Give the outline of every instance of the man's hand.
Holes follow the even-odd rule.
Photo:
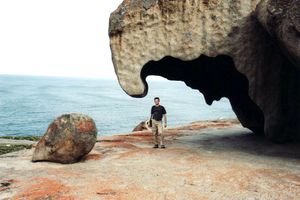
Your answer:
[[[167,127],[167,123],[165,121],[164,126],[165,129]]]

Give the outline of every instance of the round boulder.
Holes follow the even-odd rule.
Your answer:
[[[40,140],[37,145],[33,154],[32,161],[47,161],[63,163],[73,163],[78,161],[84,156],[90,152],[94,146],[96,142],[97,136],[97,129],[93,119],[86,115],[74,113],[70,114],[65,114],[55,119],[49,126],[45,134]]]

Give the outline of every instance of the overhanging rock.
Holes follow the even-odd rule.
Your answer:
[[[271,5],[274,1],[242,0],[233,1],[209,0],[126,0],[111,14],[109,29],[110,43],[115,71],[121,86],[126,93],[134,97],[142,97],[146,95],[148,88],[145,78],[149,75],[159,75],[172,80],[182,80],[189,86],[202,92],[208,104],[223,97],[227,97],[230,101],[232,108],[243,125],[258,134],[265,134],[267,138],[279,142],[300,138],[300,94],[299,90],[300,80],[297,58],[299,51],[290,52],[290,45],[283,39],[274,40],[274,34],[267,27],[264,22],[264,18],[261,12],[267,5]],[[299,12],[300,8],[293,4],[293,10],[289,13]],[[294,41],[299,42],[299,37],[294,37]],[[297,32],[298,24],[293,22]]]

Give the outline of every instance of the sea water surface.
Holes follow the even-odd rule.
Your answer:
[[[91,78],[42,77],[32,76],[0,75],[0,136],[40,135],[44,134],[49,124],[57,117],[65,113],[80,112],[88,115],[94,119],[98,130],[98,135],[110,135],[130,132],[138,123],[149,118],[151,106],[153,105],[153,98],[159,95],[162,105],[167,109],[168,126],[177,126],[195,121],[225,118],[236,118],[229,103],[228,99],[224,98],[219,101],[215,101],[212,106],[207,106],[201,93],[186,86],[183,82],[175,81],[160,81],[148,80],[149,89],[147,97],[141,98],[133,98],[127,95],[121,88],[116,80],[110,80]]]

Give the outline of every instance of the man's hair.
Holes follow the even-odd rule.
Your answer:
[[[159,97],[155,97],[154,100],[157,100],[155,99],[160,100],[160,98]]]

